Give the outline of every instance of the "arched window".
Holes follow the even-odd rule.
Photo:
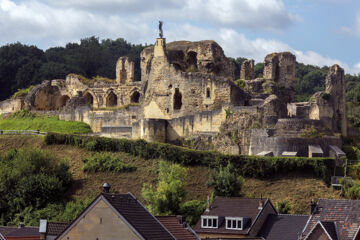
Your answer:
[[[180,110],[182,106],[182,95],[177,87],[175,90],[174,99],[173,107],[174,105],[174,110]]]
[[[206,98],[211,98],[211,94],[209,86],[206,90]]]
[[[116,95],[111,91],[108,95],[106,99],[106,107],[112,107],[117,106],[117,95]]]
[[[60,99],[60,108],[64,107],[66,104],[70,99],[70,97],[66,95],[63,95]]]
[[[140,97],[140,93],[137,91],[135,91],[131,96],[131,103],[139,103]]]
[[[92,95],[88,92],[84,95],[84,96],[86,100],[86,103],[91,106],[93,106],[93,104],[94,100]]]

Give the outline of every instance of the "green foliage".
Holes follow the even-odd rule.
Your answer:
[[[289,202],[285,200],[282,201],[277,203],[275,207],[276,207],[277,212],[280,214],[289,214],[292,208],[290,202]]]
[[[188,201],[181,205],[180,212],[181,215],[186,216],[186,222],[192,226],[194,226],[195,225],[205,210],[207,205],[206,201],[196,200],[190,200],[192,201]]]
[[[349,178],[344,178],[340,180],[340,182],[342,185],[343,194],[346,198],[353,199],[360,199],[360,182],[358,181],[353,180]]]
[[[4,156],[0,158],[0,212],[5,213],[4,219],[5,223],[13,219],[23,220],[26,213],[43,208],[50,203],[57,203],[62,198],[72,179],[68,164],[55,158],[49,153],[34,149],[9,150]]]
[[[33,88],[35,86],[31,85],[27,88],[19,89],[12,95],[12,98],[15,98],[20,96],[24,96],[28,94]]]
[[[325,89],[325,79],[329,68],[327,67],[320,68],[315,66],[302,64],[303,63],[296,63],[296,73],[295,78],[296,84],[295,88],[296,92],[296,95],[306,96],[310,96],[314,94],[315,92],[322,91]],[[303,99],[305,98],[303,97],[299,97]]]
[[[81,122],[73,121],[63,121],[58,119],[58,117],[53,117],[38,115],[25,110],[21,110],[12,114],[8,117],[0,119],[0,130],[39,130],[42,132],[49,132],[49,131],[61,133],[90,133],[91,129],[89,125],[85,123]]]
[[[257,78],[262,78],[263,76],[264,67],[264,63],[257,63],[254,67],[254,71],[256,79]]]
[[[325,134],[320,132],[315,128],[315,126],[313,125],[306,125],[304,131],[301,135],[302,136],[306,138],[310,138],[310,139],[322,137]]]
[[[220,196],[231,197],[241,196],[241,190],[244,180],[241,176],[239,176],[236,170],[233,165],[229,162],[226,167],[220,167],[219,171],[213,172],[210,176],[208,183],[207,181],[207,186],[209,187],[213,187],[214,189],[214,193],[216,196]]]
[[[107,153],[97,153],[83,160],[83,164],[84,163],[82,167],[83,171],[88,172],[117,172],[115,173],[128,172],[135,171],[136,167],[129,164],[124,163],[122,160],[117,157]]]
[[[190,66],[186,69],[186,72],[198,72],[199,70],[195,67],[197,66],[192,65]]]
[[[135,64],[135,80],[140,80],[140,52],[146,47],[142,45],[133,45],[120,38],[115,40],[107,39],[100,41],[95,37],[88,37],[90,38],[81,39],[80,43],[69,43],[64,47],[56,47],[47,49],[45,52],[34,46],[28,46],[18,43],[8,45],[0,47],[0,101],[8,98],[19,89],[40,83],[46,79],[64,79],[67,74],[73,73],[80,74],[88,78],[92,78],[96,76],[103,76],[106,78],[115,79],[115,66],[119,56],[128,56]]]
[[[237,79],[235,82],[236,85],[242,89],[245,89],[246,88],[246,84],[244,80],[240,79]]]
[[[45,139],[46,144],[63,144],[81,147],[93,151],[123,152],[128,153],[134,156],[139,156],[146,159],[158,159],[160,158],[169,162],[178,163],[185,165],[196,165],[209,166],[213,168],[222,166],[226,166],[230,161],[237,170],[239,174],[245,177],[264,178],[270,177],[282,172],[290,172],[295,170],[300,171],[311,171],[328,183],[334,168],[334,158],[311,158],[299,157],[295,158],[289,157],[265,157],[238,155],[226,155],[213,151],[202,151],[185,148],[169,144],[161,143],[149,143],[143,140],[115,139],[95,137],[81,136],[65,134],[48,133]]]
[[[186,195],[185,183],[186,181],[186,169],[178,164],[171,164],[167,162],[161,161],[159,165],[159,171],[158,184],[154,192],[152,184],[144,184],[142,192],[143,199],[148,203],[148,209],[154,214],[163,214],[167,215],[172,214],[180,214],[180,207]]]
[[[229,119],[232,115],[233,113],[231,109],[230,108],[226,108],[228,109],[225,109],[226,117],[226,119]]]
[[[360,160],[360,149],[359,149],[355,146],[351,144],[346,144],[342,146],[342,148],[346,155],[348,159],[353,160]]]

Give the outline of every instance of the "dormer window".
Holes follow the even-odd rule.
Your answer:
[[[237,230],[243,230],[243,218],[239,217],[226,217],[225,219],[226,225],[226,229]]]
[[[202,216],[201,219],[201,227],[204,228],[218,228],[218,217],[216,216]]]

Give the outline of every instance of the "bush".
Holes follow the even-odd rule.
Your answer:
[[[180,213],[180,206],[184,199],[187,193],[185,188],[186,176],[186,169],[178,164],[170,164],[166,162],[161,161],[159,165],[159,171],[158,184],[155,190],[153,190],[153,186],[149,184],[144,184],[142,191],[143,198],[148,204],[148,209],[154,214],[158,215],[164,214],[168,215],[171,214],[175,214],[175,215]]]
[[[161,158],[164,160],[185,165],[196,165],[209,166],[213,168],[217,168],[227,165],[230,161],[238,172],[238,174],[244,177],[263,178],[271,177],[275,174],[282,172],[287,172],[296,170],[311,171],[317,176],[323,179],[326,183],[330,183],[330,177],[334,168],[335,162],[333,158],[279,157],[266,157],[239,155],[227,155],[212,151],[203,151],[195,150],[164,143],[149,143],[143,140],[115,139],[95,137],[81,136],[65,134],[48,133],[45,139],[46,144],[63,144],[77,146],[83,148],[87,148],[92,151],[124,152],[135,156],[139,156],[148,159],[156,159]]]
[[[219,196],[232,197],[241,196],[241,190],[244,179],[240,176],[237,173],[235,169],[231,163],[229,162],[227,166],[225,167],[220,167],[219,171],[214,172],[210,176],[210,178],[206,185],[209,187],[214,187],[214,192],[215,196]]]
[[[96,154],[90,157],[83,160],[83,164],[84,163],[82,167],[83,171],[88,172],[114,172],[118,173],[123,172],[128,172],[135,171],[136,167],[129,164],[124,163],[121,159],[110,154],[108,154],[96,153]]]
[[[282,201],[277,203],[276,205],[276,209],[279,214],[289,214],[291,210],[291,205],[288,201],[284,200]]]
[[[59,202],[63,197],[70,184],[72,177],[67,164],[55,158],[49,153],[34,149],[24,149],[20,150],[12,150],[7,152],[0,160],[0,212],[3,213],[3,222],[6,223],[20,214],[27,208],[27,212],[43,208],[48,204]]]
[[[192,201],[188,201],[181,205],[180,212],[180,214],[186,217],[186,222],[192,226],[194,226],[195,225],[205,210],[207,205],[206,201],[194,200],[190,200]]]

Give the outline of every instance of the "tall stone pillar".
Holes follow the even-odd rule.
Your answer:
[[[344,69],[339,66],[340,65],[334,64],[329,70],[328,74],[326,78],[326,93],[330,94],[330,100],[334,110],[333,127],[337,128],[341,132],[343,136],[347,136],[347,118],[346,114],[345,85]]]
[[[254,67],[254,60],[250,59],[252,60],[247,60],[242,63],[241,68],[240,75],[240,79],[246,80],[250,80],[255,78]]]

